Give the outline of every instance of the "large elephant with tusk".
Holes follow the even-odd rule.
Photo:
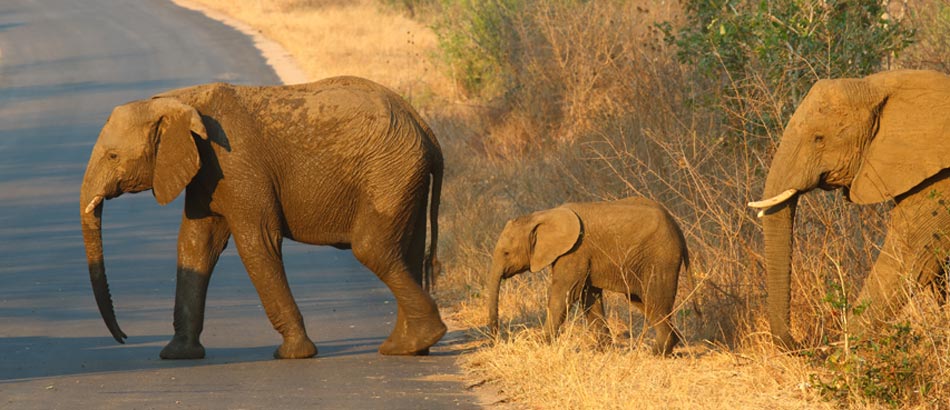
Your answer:
[[[799,195],[816,188],[828,190],[842,188],[850,201],[865,205],[894,199],[896,205],[890,215],[886,239],[855,305],[866,306],[865,312],[850,319],[851,332],[858,336],[891,317],[905,305],[909,294],[920,286],[938,284],[945,275],[950,246],[947,229],[950,225],[950,169],[950,77],[933,71],[904,70],[878,73],[861,79],[820,80],[814,85],[789,121],[768,173],[763,200],[749,203],[751,207],[760,209],[765,236],[769,322],[774,339],[788,348],[796,344],[789,331],[791,254],[795,213]],[[942,300],[946,301],[946,287],[934,286]]]
[[[101,233],[102,202],[124,194],[151,190],[159,204],[167,204],[184,192],[185,201],[178,241],[178,265],[174,323],[175,335],[159,355],[166,359],[196,359],[206,354],[198,339],[203,328],[205,301],[209,280],[219,256],[232,238],[270,321],[284,339],[274,355],[279,358],[302,358],[318,353],[308,334],[284,273],[281,245],[284,237],[305,243],[348,249],[389,287],[397,302],[395,328],[380,348],[382,354],[405,355],[425,354],[447,331],[435,303],[422,286],[431,283],[437,240],[437,219],[443,167],[443,155],[433,132],[406,101],[381,85],[356,77],[337,77],[309,84],[273,87],[253,87],[216,83],[176,90],[116,107],[105,124],[92,151],[81,189],[82,227],[92,285],[101,315],[114,338],[121,343],[127,337],[118,326],[105,274]]]

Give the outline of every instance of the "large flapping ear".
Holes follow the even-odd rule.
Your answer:
[[[950,77],[937,72],[904,70],[877,74],[866,78],[872,88],[880,93],[877,111],[878,128],[870,143],[850,188],[850,198],[853,202],[861,204],[875,203],[891,199],[906,192],[923,181],[950,166]]]
[[[207,139],[207,132],[197,111],[192,107],[172,98],[157,98],[150,101],[152,114],[156,122],[157,149],[152,182],[154,196],[159,204],[166,205],[176,198],[190,182],[200,168],[200,159],[192,133],[203,139]]]
[[[530,237],[530,272],[537,272],[555,262],[557,258],[572,250],[580,238],[581,232],[581,220],[575,212],[565,207],[561,207],[536,213],[532,219],[534,225]]]

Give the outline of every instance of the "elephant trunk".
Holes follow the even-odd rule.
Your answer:
[[[82,230],[90,278],[94,294],[101,316],[110,332],[118,343],[124,343],[126,336],[119,327],[117,322],[105,272],[102,243],[101,228],[101,221],[103,194],[94,187],[98,185],[91,181],[88,171],[81,190],[80,198]]]
[[[499,335],[499,319],[498,315],[499,307],[499,295],[501,283],[504,277],[504,269],[498,261],[494,260],[488,277],[488,281],[486,284],[488,292],[488,324],[491,335]]]
[[[787,348],[794,348],[795,342],[790,333],[789,327],[790,319],[790,293],[791,255],[793,244],[793,228],[798,199],[796,194],[781,203],[770,208],[763,216],[764,233],[767,276],[767,286],[768,316],[773,340]],[[779,195],[787,186],[785,176],[778,170],[772,170],[769,174],[765,190],[765,197],[769,198]]]

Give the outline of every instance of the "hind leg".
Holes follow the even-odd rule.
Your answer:
[[[426,224],[425,207],[421,207],[416,213],[408,251],[405,261],[409,266],[413,279],[428,292],[433,288],[432,278],[428,277],[424,266],[426,242]]]
[[[677,285],[679,264],[677,260],[676,265],[665,266],[661,265],[654,268],[656,272],[666,273],[647,276],[644,285],[646,291],[643,296],[643,309],[644,315],[649,323],[654,328],[656,336],[652,353],[665,356],[671,354],[674,348],[680,341],[678,334],[672,324],[672,318]]]
[[[606,320],[602,290],[589,285],[585,288],[584,297],[584,303],[585,313],[589,329],[596,337],[599,345],[603,346],[608,344],[610,340],[610,335]]]
[[[680,340],[675,328],[673,328],[671,320],[671,308],[667,308],[663,306],[656,306],[655,302],[649,301],[643,302],[637,295],[629,295],[630,303],[644,314],[646,321],[646,326],[652,327],[655,332],[655,341],[652,350],[653,353],[659,355],[668,355],[672,353],[673,349]]]
[[[353,244],[353,252],[357,259],[378,276],[388,287],[397,300],[397,315],[395,327],[389,337],[379,348],[380,353],[386,355],[423,355],[428,353],[428,348],[437,342],[448,331],[441,319],[435,302],[415,279],[421,277],[422,262],[409,263],[410,253],[399,249],[399,241],[387,241],[383,239],[392,235],[366,235],[364,239]]]
[[[640,306],[649,325],[654,328],[655,334],[655,340],[652,352],[657,355],[670,355],[676,345],[680,341],[678,335],[672,324],[672,307],[665,304],[647,299]]]
[[[650,319],[652,323],[658,323],[653,326],[656,333],[656,338],[652,352],[657,355],[662,355],[667,356],[671,354],[675,346],[679,343],[680,339],[671,322],[668,318],[659,318],[655,317]]]

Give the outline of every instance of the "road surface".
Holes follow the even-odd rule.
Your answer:
[[[176,241],[182,198],[165,207],[158,206],[149,192],[121,197],[105,203],[103,231],[106,264],[120,325],[129,336],[127,345],[116,344],[100,319],[89,285],[79,223],[79,189],[85,165],[100,128],[113,106],[172,88],[213,81],[266,84],[279,82],[245,36],[196,12],[180,9],[167,0],[3,0],[0,4],[0,378],[0,409],[142,409],[225,408],[232,409],[349,408],[358,409],[477,408],[455,369],[452,334],[427,358],[381,357],[375,350],[391,330],[396,305],[386,287],[346,252],[285,242],[284,256],[292,288],[321,355],[315,359],[279,362],[270,356],[280,339],[268,321],[232,245],[221,258],[211,283],[203,341],[208,358],[196,361],[161,361],[157,353],[171,337]]]

